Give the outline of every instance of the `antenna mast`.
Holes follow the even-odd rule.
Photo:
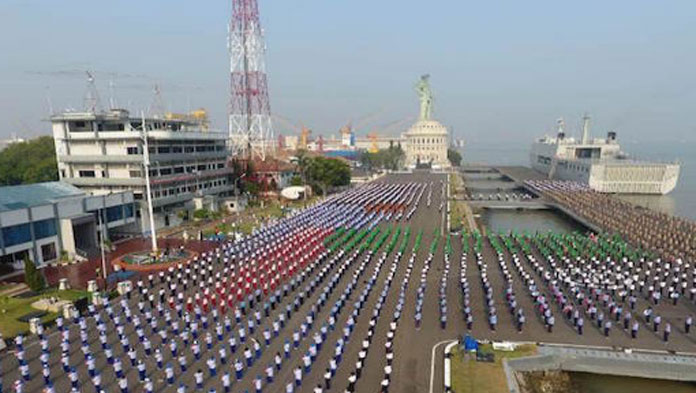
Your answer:
[[[95,79],[93,75],[90,71],[86,71],[87,79],[87,87],[86,92],[84,97],[83,108],[85,112],[94,113],[101,112],[101,105],[99,96],[98,92],[96,88]]]
[[[275,145],[273,134],[265,62],[265,52],[266,48],[262,29],[260,24],[257,0],[232,0],[232,10],[229,28],[229,35],[228,46],[230,54],[230,72],[229,137],[233,154],[249,159],[253,157],[258,157],[264,160],[268,154],[272,154]]]
[[[155,118],[164,118],[166,110],[161,90],[159,84],[155,84],[153,88],[153,99],[148,109],[149,115]]]
[[[583,129],[582,140],[582,144],[587,144],[589,140],[589,126],[590,118],[589,114],[585,113],[583,117]]]

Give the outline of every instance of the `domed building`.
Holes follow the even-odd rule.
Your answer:
[[[447,128],[437,121],[432,119],[432,105],[433,99],[428,80],[429,75],[423,75],[416,86],[416,90],[420,99],[420,116],[418,121],[403,135],[405,139],[405,144],[406,166],[410,168],[425,165],[435,168],[446,168],[451,167],[447,155],[449,141]]]
[[[450,165],[447,155],[448,145],[448,132],[445,126],[434,120],[419,120],[404,134],[405,140],[405,144],[406,166],[412,168],[422,165],[429,165],[434,168],[448,168]]]

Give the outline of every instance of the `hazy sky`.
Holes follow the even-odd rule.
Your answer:
[[[696,40],[696,1],[531,1],[259,0],[268,49],[267,64],[272,111],[328,135],[353,118],[354,122],[371,113],[379,114],[357,131],[362,134],[417,114],[418,102],[412,87],[422,73],[429,73],[435,96],[435,117],[473,144],[504,139],[526,145],[536,136],[553,130],[556,118],[563,116],[573,132],[585,111],[591,113],[596,136],[614,128],[623,140],[696,140]],[[86,84],[83,70],[95,70],[103,104],[108,105],[111,80],[117,105],[138,111],[150,105],[152,85],[159,82],[168,109],[178,111],[201,106],[209,109],[214,126],[225,130],[228,87],[227,23],[231,1],[194,0],[0,0],[0,139],[14,132],[30,136],[48,133],[49,97],[55,110],[81,107]],[[290,133],[285,125],[276,124],[276,132]]]

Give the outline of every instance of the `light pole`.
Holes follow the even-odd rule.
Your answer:
[[[239,197],[239,186],[238,184],[240,180],[246,177],[246,173],[244,173],[236,179],[235,180],[234,182],[235,186],[235,196]]]
[[[106,290],[107,277],[106,264],[104,246],[104,237],[105,231],[104,229],[102,215],[105,208],[105,202],[103,208],[97,210],[99,230],[100,232],[100,243],[101,263],[102,277],[104,281],[105,287]]]
[[[145,176],[148,210],[150,228],[152,245],[152,252],[157,253],[157,243],[156,230],[155,226],[150,182],[149,171],[150,163],[149,152],[149,148],[145,118],[144,111],[141,111],[142,123],[142,137],[144,145],[143,159],[144,159],[143,165],[145,170]]]

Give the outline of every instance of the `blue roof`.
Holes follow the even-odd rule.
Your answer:
[[[0,211],[7,211],[20,209],[52,203],[55,200],[63,198],[85,195],[85,192],[74,186],[67,183],[59,182],[46,182],[44,183],[0,187]]]
[[[329,150],[323,152],[324,156],[329,157],[338,157],[345,158],[351,160],[357,160],[358,154],[359,153],[354,150]]]

